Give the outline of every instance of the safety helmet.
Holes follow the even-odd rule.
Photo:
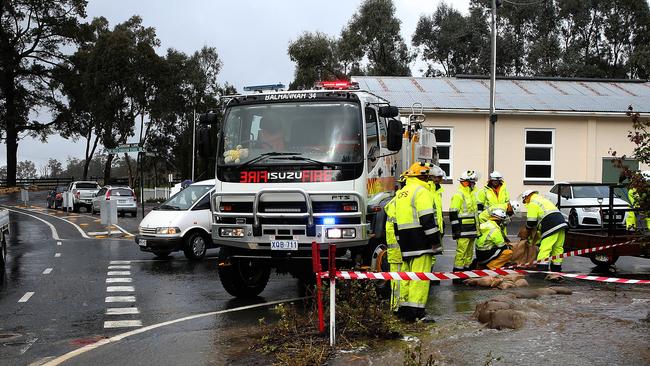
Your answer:
[[[406,181],[406,175],[408,172],[408,170],[400,174],[400,175],[398,179],[398,183],[405,183]]]
[[[463,182],[464,181],[476,182],[477,178],[477,175],[475,171],[471,170],[467,170],[460,176],[459,181]]]
[[[443,177],[443,179],[446,175],[445,171],[440,167],[437,165],[432,164],[431,169],[431,175],[435,177]]]
[[[494,208],[490,210],[490,213],[491,217],[501,220],[505,220],[507,218],[507,214],[505,210],[500,208]]]
[[[526,199],[529,196],[534,193],[538,193],[538,191],[528,189],[530,190],[526,190],[521,193],[521,197],[522,201]]]
[[[427,176],[431,174],[431,170],[430,169],[427,165],[427,163],[419,162],[417,162],[412,164],[409,168],[404,174],[407,178],[408,177]]]
[[[511,208],[512,206],[512,210],[515,215],[521,212],[521,204],[519,201],[515,200],[511,200],[510,203]]]
[[[650,180],[650,170],[645,170],[641,172],[641,174],[646,181]]]
[[[489,174],[489,180],[494,180],[503,181],[503,176],[500,172],[496,171],[494,171]]]

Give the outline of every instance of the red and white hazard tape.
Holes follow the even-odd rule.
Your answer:
[[[582,274],[576,274],[556,272],[521,270],[499,269],[492,270],[480,270],[456,272],[373,272],[351,271],[335,271],[336,279],[353,280],[413,280],[436,281],[460,279],[475,278],[499,275],[537,273],[555,274],[564,277],[601,282],[625,284],[650,284],[650,280],[645,280],[627,279],[611,277],[593,276]],[[321,278],[329,278],[329,272],[320,272]]]
[[[578,256],[601,251],[620,246],[627,245],[634,243],[637,239],[633,239],[625,242],[614,244],[583,249],[576,250],[549,257],[543,260],[538,260],[532,261],[528,263],[517,265],[502,267],[504,269],[509,269],[521,267],[527,267],[541,263],[547,263],[554,260],[574,256]]]

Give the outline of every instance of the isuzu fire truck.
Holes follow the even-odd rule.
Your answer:
[[[223,118],[217,127],[219,131],[215,194],[211,197],[212,215],[212,240],[220,247],[219,276],[225,290],[235,297],[251,297],[263,292],[273,268],[282,273],[289,273],[307,282],[314,278],[311,268],[311,250],[313,241],[319,243],[321,250],[326,250],[329,243],[336,243],[338,260],[349,265],[368,264],[384,240],[384,206],[393,195],[398,176],[415,160],[438,162],[433,132],[422,128],[423,114],[414,110],[403,122],[397,119],[399,110],[377,95],[358,89],[356,82],[321,82],[314,90],[264,92],[226,97]],[[209,113],[200,117],[203,124],[216,124],[218,115]]]

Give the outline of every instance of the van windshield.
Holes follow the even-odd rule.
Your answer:
[[[168,200],[158,207],[159,210],[187,210],[193,206],[195,202],[196,202],[208,192],[213,186],[205,185],[192,185],[177,193]]]

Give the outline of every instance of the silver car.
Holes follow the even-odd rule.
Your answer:
[[[117,201],[117,211],[120,216],[124,216],[126,213],[130,213],[135,218],[137,214],[137,204],[134,190],[127,186],[105,186],[93,197],[91,210],[93,214],[99,213],[102,201],[112,200],[113,201]]]

